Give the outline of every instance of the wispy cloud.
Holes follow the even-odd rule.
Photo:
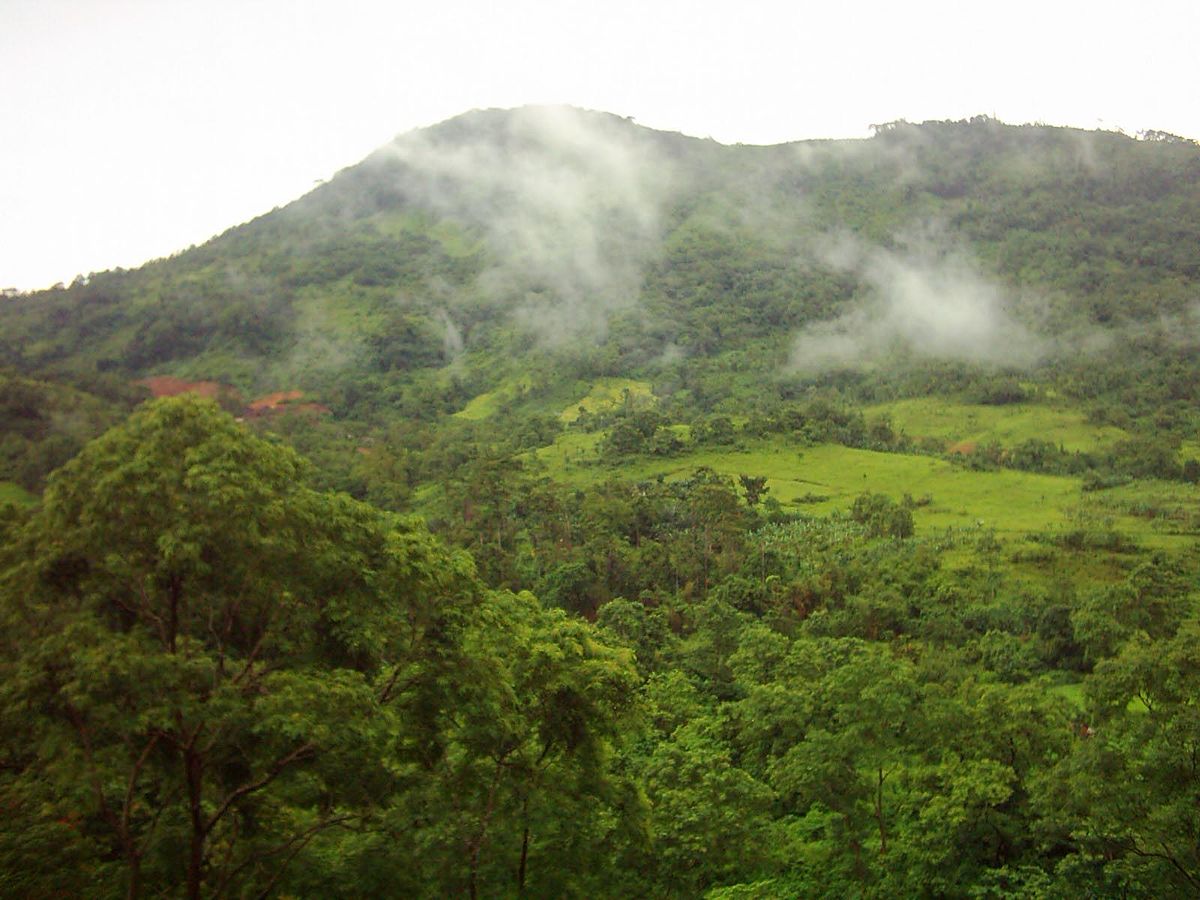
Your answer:
[[[982,275],[965,254],[940,252],[931,242],[920,240],[896,250],[867,244],[852,236],[844,235],[819,242],[815,256],[826,266],[858,276],[865,288],[860,301],[835,319],[812,325],[797,335],[791,357],[792,368],[802,374],[869,364],[896,350],[927,357],[1002,365],[1025,365],[1035,362],[1046,350],[1045,344],[1013,315],[1011,302],[1002,288]]]
[[[640,290],[643,268],[656,250],[664,204],[672,183],[672,169],[652,138],[618,117],[563,107],[529,107],[510,111],[472,114],[445,136],[437,127],[400,137],[382,153],[403,164],[403,192],[434,211],[473,223],[485,232],[493,266],[479,281],[486,292],[510,300],[520,322],[551,344],[581,333],[602,334],[612,313],[633,306]]]

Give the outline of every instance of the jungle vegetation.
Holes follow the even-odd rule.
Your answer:
[[[1194,896],[1200,888],[1200,616],[1196,538],[1200,530],[1200,148],[1185,139],[972,121],[881,124],[872,140],[728,147],[573,109],[479,111],[398,139],[302,198],[174,257],[0,300],[0,885],[4,896],[1153,897]]]

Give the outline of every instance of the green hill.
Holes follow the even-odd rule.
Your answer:
[[[265,896],[1192,896],[1199,881],[1195,770],[1200,495],[1200,146],[1182,139],[1003,124],[992,119],[879,125],[871,139],[737,147],[647,129],[619,116],[560,107],[476,111],[396,139],[300,199],[170,258],[0,300],[0,705],[0,892],[20,896],[218,893]]]

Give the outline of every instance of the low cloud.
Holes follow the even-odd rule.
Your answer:
[[[830,268],[855,275],[866,287],[861,300],[836,319],[813,324],[797,335],[791,356],[791,367],[801,374],[813,374],[834,368],[853,368],[871,364],[896,351],[929,358],[1002,365],[1030,365],[1045,353],[1045,344],[1014,316],[1011,302],[1002,289],[981,275],[965,255],[941,253],[925,241],[896,250],[865,244],[850,235],[824,241],[816,250],[817,261]]]
[[[445,309],[439,309],[436,316],[443,327],[443,355],[447,361],[452,361],[462,354],[464,347],[464,341],[461,331]]]
[[[519,322],[551,344],[585,333],[602,335],[612,314],[635,304],[645,266],[659,246],[661,212],[671,184],[671,168],[648,133],[615,116],[562,107],[529,107],[515,110],[478,112],[427,130],[402,136],[382,152],[388,160],[403,163],[403,191],[429,209],[473,224],[485,232],[493,267],[479,280],[486,292],[512,302]]]

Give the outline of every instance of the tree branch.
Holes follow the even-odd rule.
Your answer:
[[[128,782],[122,810],[122,829],[127,836],[132,808],[134,792],[141,773],[150,755],[160,739],[160,733],[154,733],[136,761]]]
[[[245,676],[250,673],[267,634],[267,629],[265,626],[263,630],[247,658],[245,665],[242,669],[232,680],[233,685],[238,685]]]
[[[120,822],[109,806],[95,765],[90,733],[80,712],[70,703],[66,703],[64,707],[68,719],[78,734],[82,747],[85,761],[87,765],[92,788],[101,816],[110,824],[123,846],[127,844]]]
[[[297,747],[273,763],[267,773],[254,781],[242,785],[228,795],[208,821],[205,828],[206,832],[210,831],[215,825],[238,800],[267,786],[288,766],[312,754],[317,749],[315,744],[308,742]]]
[[[352,820],[356,816],[349,814],[320,821],[293,836],[278,846],[243,861],[227,873],[214,893],[215,898],[221,896],[234,878],[252,864],[287,851],[298,842],[303,842],[283,863],[259,896],[264,897],[269,893],[286,867],[298,852],[320,831]]]
[[[1170,863],[1183,876],[1186,881],[1195,887],[1200,887],[1200,879],[1189,873],[1175,857],[1167,852],[1166,846],[1160,842],[1163,852],[1144,851],[1139,848],[1135,840],[1131,839],[1130,846],[1133,853],[1138,856],[1146,858],[1156,858]]]
[[[378,701],[381,704],[388,702],[392,697],[396,693],[402,692],[417,682],[418,676],[414,676],[404,681],[400,686],[400,691],[396,690],[397,683],[401,672],[404,667],[404,663],[398,663],[394,668],[391,676],[380,695]]]
[[[290,845],[295,844],[294,848],[283,861],[261,892],[257,895],[260,900],[265,900],[292,860],[308,845],[318,832],[326,828],[349,821],[354,816],[346,815],[337,818],[320,822],[294,837],[284,844],[263,855],[273,855],[287,849]]]

